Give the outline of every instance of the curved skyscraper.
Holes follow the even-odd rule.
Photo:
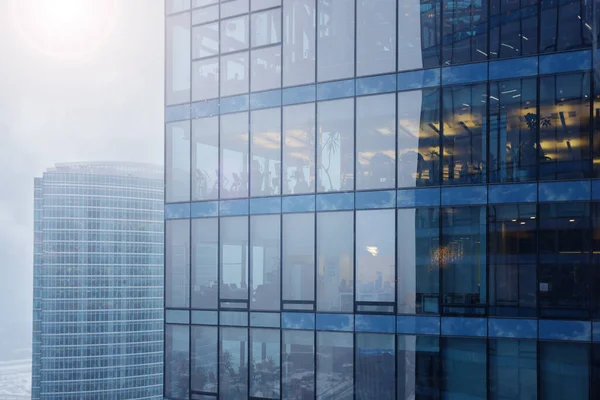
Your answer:
[[[57,164],[35,180],[34,213],[34,314],[32,399],[162,399],[163,300],[163,169],[154,165],[130,163],[96,162]]]

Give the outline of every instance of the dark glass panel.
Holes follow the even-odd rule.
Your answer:
[[[488,50],[487,46],[488,34],[488,25],[487,21],[488,15],[488,2],[479,0],[445,0],[444,7],[442,61],[443,65],[457,64],[469,62],[483,61],[488,58]]]
[[[443,362],[442,383],[442,398],[450,400],[460,400],[464,399],[475,400],[485,400],[487,396],[486,375],[487,366],[486,361],[486,339],[442,338],[442,358]]]
[[[397,350],[397,361],[398,377],[397,400],[411,399],[424,400],[435,400],[440,399],[441,379],[441,361],[439,339],[438,337],[398,335]]]
[[[591,47],[592,43],[592,3],[586,0],[541,0],[540,39],[540,53],[546,53],[578,49]]]
[[[524,400],[537,399],[537,355],[536,342],[528,340],[500,340],[489,340],[489,400],[503,400],[507,399]]]
[[[490,58],[508,58],[532,55],[537,54],[538,44],[538,6],[539,0],[491,0],[490,5]]]
[[[539,398],[544,400],[589,399],[589,388],[590,372],[589,368],[590,354],[590,345],[586,343],[552,342],[539,342],[539,363],[540,367],[539,376]]]
[[[384,334],[357,333],[355,355],[356,360],[355,371],[355,387],[357,400],[370,400],[372,399],[391,400],[395,399],[395,372],[396,362],[395,351],[395,336]]]

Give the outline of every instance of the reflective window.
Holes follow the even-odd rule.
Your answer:
[[[224,53],[241,50],[245,49],[249,47],[249,28],[248,24],[249,20],[247,15],[225,20],[220,22],[221,38],[221,53]]]
[[[192,176],[193,185],[192,192],[192,200],[210,200],[218,198],[219,160],[219,156],[218,117],[194,119],[192,122],[193,133],[192,158],[193,171]]]
[[[315,358],[314,331],[302,331],[282,330],[282,398],[289,399],[310,399],[314,398],[315,392]]]
[[[190,306],[189,292],[190,260],[190,220],[184,219],[180,220],[172,220],[166,221],[166,229],[165,236],[166,240],[165,253],[165,306],[168,308],[186,308]]]
[[[301,214],[283,214],[283,242],[282,246],[283,256],[283,275],[282,300],[293,300],[314,301],[315,250],[314,246],[315,242],[315,217],[314,213],[305,213]]]
[[[354,256],[353,252],[354,238],[354,212],[339,212],[317,213],[317,252],[318,272],[317,295],[317,311],[352,312],[353,306],[354,278],[353,274]]]
[[[252,155],[251,180],[251,196],[266,196],[281,194],[281,110],[277,108],[254,111],[251,114],[251,135],[252,139],[251,148]]]
[[[280,306],[279,299],[281,298],[280,287],[280,267],[281,263],[280,252],[280,215],[259,215],[261,216],[250,216],[250,232],[251,256],[250,261],[252,290],[251,303],[251,308],[258,310],[279,310]]]
[[[251,91],[258,91],[279,88],[281,85],[281,46],[277,45],[272,47],[256,50],[251,51],[252,72]]]
[[[519,340],[489,340],[489,386],[490,400],[519,399],[533,399],[537,398],[537,350],[535,341]]]
[[[249,150],[248,141],[248,112],[232,114],[221,116],[220,145],[220,161],[221,165],[220,190],[220,197],[224,199],[229,198],[239,198],[248,196],[248,164],[249,160],[248,155]]]
[[[171,325],[167,324],[165,327],[165,363],[164,392],[166,397],[177,399],[189,398],[189,376],[190,372],[189,361],[189,326],[183,325]]]
[[[293,86],[315,82],[315,60],[316,52],[315,31],[316,15],[315,0],[285,0],[283,6],[284,29],[283,36],[283,71],[284,69],[283,82],[283,86]]]
[[[281,5],[282,0],[252,0],[251,3],[251,11],[255,11],[257,10],[264,9]]]
[[[248,76],[249,64],[249,56],[247,52],[243,52],[221,57],[220,74],[221,96],[229,96],[242,93],[247,93],[249,89],[249,80]]]
[[[441,386],[441,361],[439,343],[439,337],[398,335],[397,348],[397,357],[398,381],[397,379],[398,390],[397,399],[439,399]]]
[[[425,68],[432,68],[440,65],[441,36],[441,9],[440,0],[403,0],[398,2],[398,70],[402,71]]]
[[[250,329],[250,396],[254,396],[263,399],[280,399],[280,371],[281,367],[280,352],[280,331],[272,329]]]
[[[356,375],[355,379],[356,395],[356,399],[373,399],[390,400],[395,399],[395,369],[396,365],[395,348],[395,335],[372,334],[356,333]]]
[[[485,167],[487,150],[486,141],[486,104],[487,92],[485,83],[467,86],[449,87],[443,89],[443,119],[444,123],[443,136],[443,183],[450,184],[482,183],[485,179]]]
[[[398,293],[397,308],[399,314],[418,314],[439,313],[439,257],[435,256],[440,253],[439,240],[439,208],[418,208],[416,209],[397,209],[397,279]]]
[[[220,8],[221,18],[225,18],[236,15],[247,13],[249,12],[249,0],[230,0],[226,1],[220,0],[221,2]]]
[[[220,328],[219,348],[220,352],[219,365],[219,394],[221,398],[230,398],[235,399],[248,397],[248,329],[244,328],[224,327]]]
[[[354,77],[355,33],[355,0],[318,0],[318,35],[317,76],[319,81],[324,81]]]
[[[539,240],[538,244],[539,258],[539,305],[543,316],[582,318],[588,317],[590,298],[589,257],[591,234],[589,203],[571,203],[545,204],[539,204]]]
[[[540,119],[539,123],[540,135],[540,159],[539,174],[540,180],[549,179],[580,179],[590,177],[590,167],[589,163],[590,153],[590,75],[586,73],[571,74],[545,77],[540,78]]]
[[[356,218],[356,296],[356,300],[362,302],[394,302],[395,293],[395,210],[375,210],[373,211],[356,211]]]
[[[204,60],[196,61],[192,63],[192,101],[202,100],[216,98],[218,97],[219,83],[219,61],[217,57]]]
[[[539,398],[546,400],[573,399],[589,399],[589,382],[590,378],[589,363],[590,356],[589,352],[590,346],[586,343],[552,342],[539,342],[539,364],[540,368],[539,375]]]
[[[488,211],[488,238],[489,290],[490,304],[489,315],[531,317],[536,316],[536,274],[537,252],[537,231],[536,208],[535,204],[523,205],[489,206]]]
[[[594,168],[592,177],[596,178],[600,177],[600,113],[597,114],[595,110],[600,109],[600,76],[596,74],[594,77],[594,85],[593,116],[594,120],[593,125],[593,137],[592,141],[593,145],[593,168]]]
[[[281,8],[252,14],[251,39],[251,44],[253,47],[269,45],[281,42]]]
[[[195,391],[199,391],[211,393],[218,393],[217,369],[218,365],[217,357],[218,327],[198,326],[191,326],[191,389]]]
[[[318,163],[317,176],[317,191],[321,192],[353,190],[354,186],[354,99],[345,99],[335,101],[319,102],[317,112],[318,136],[317,159]]]
[[[518,1],[504,0],[491,0],[490,5],[490,47],[489,52],[490,58],[508,58],[532,55],[537,54],[538,24],[538,0],[522,0]]]
[[[441,134],[440,111],[440,90],[434,89],[398,93],[398,187],[407,187],[440,185],[440,176],[441,154],[440,150]]]
[[[354,388],[353,369],[354,364],[353,349],[353,333],[325,332],[317,332],[317,388],[316,399],[332,399],[349,400],[354,398]]]
[[[442,338],[443,351],[442,352],[442,399],[456,399],[485,400],[487,388],[486,383],[486,341],[482,339]]]
[[[213,5],[213,6],[201,8],[202,9],[196,9],[192,11],[192,25],[196,25],[217,20],[218,20],[219,16],[219,5]]]
[[[284,138],[283,161],[283,194],[292,194],[309,193],[314,192],[315,188],[315,103],[284,107],[283,112],[283,132]]]
[[[356,67],[358,76],[378,74],[395,71],[396,61],[396,0],[358,0],[357,5],[357,63]]]
[[[166,18],[166,63],[165,67],[166,85],[166,105],[190,102],[190,43],[191,39],[190,28],[190,17],[189,13],[185,13]]]
[[[165,8],[166,8],[166,13],[169,14],[175,13],[187,10],[189,10],[190,6],[190,0],[167,0]]]
[[[204,218],[202,219],[192,219],[192,308],[202,308],[217,309],[218,293],[218,220],[215,218]]]
[[[489,103],[489,122],[490,126],[489,145],[489,162],[488,173],[490,182],[522,182],[536,180],[538,154],[537,153],[537,133],[538,129],[537,102],[537,82],[536,78],[494,82],[490,82]]]
[[[585,0],[541,0],[540,41],[540,52],[545,53],[591,47],[592,43],[592,3]]]
[[[442,271],[442,296],[445,313],[458,314],[482,314],[487,301],[486,296],[486,211],[485,207],[442,208],[442,235],[441,246],[437,255]]]
[[[221,282],[220,295],[220,299],[235,299],[244,300],[248,299],[248,217],[226,217],[220,218],[220,284]]]
[[[592,273],[591,279],[593,300],[592,301],[594,318],[600,318],[600,236],[594,234],[592,241],[592,250],[593,264],[591,269]],[[592,228],[594,233],[600,231],[600,202],[596,201],[591,203],[592,211]],[[600,344],[599,346],[598,358],[599,356],[598,372],[600,375]],[[595,334],[600,335],[600,331],[595,331]],[[598,388],[600,395],[600,385]]]
[[[166,202],[176,202],[189,201],[190,191],[190,125],[189,121],[183,121],[181,122],[171,123],[166,125],[166,160],[165,160],[167,172],[166,181]]]
[[[357,155],[356,164],[356,190],[370,189],[391,188],[395,186],[396,153],[395,116],[395,94],[386,94],[374,96],[360,97],[356,99],[356,151]]]
[[[483,61],[488,58],[487,37],[487,31],[488,1],[474,0],[446,0],[444,4],[442,63],[444,65],[457,64],[469,62]]]
[[[197,26],[192,29],[192,58],[199,58],[218,55],[219,53],[219,22]]]

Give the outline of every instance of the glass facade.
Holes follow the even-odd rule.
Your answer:
[[[38,400],[113,399],[162,399],[163,363],[163,258],[164,189],[162,168],[151,165],[130,163],[73,163],[56,165],[34,181],[34,277],[32,399]],[[169,265],[178,265],[178,271],[185,271],[185,254],[169,254]],[[188,277],[178,276],[177,284],[190,284]],[[171,239],[180,240],[170,234]],[[176,301],[182,300],[174,294]]]
[[[166,399],[510,399],[597,398],[600,394],[600,263],[600,86],[595,47],[600,31],[600,7],[590,0],[167,0],[165,129],[166,157],[166,243],[193,243],[191,258],[166,265],[166,291],[185,300],[166,306],[165,360],[177,360],[185,379],[165,365]]]

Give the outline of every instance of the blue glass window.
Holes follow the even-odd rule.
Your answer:
[[[490,6],[490,58],[510,58],[537,54],[538,30],[538,0],[527,0],[514,2],[510,1],[496,0],[492,0]]]
[[[165,327],[165,386],[164,388],[165,396],[173,398],[187,398],[189,395],[189,376],[190,372],[189,363],[190,358],[189,347],[190,333],[189,326],[181,325],[171,325],[167,324]]]
[[[395,335],[379,334],[356,333],[355,366],[355,387],[357,399],[395,399],[395,370],[396,366],[395,357]]]
[[[406,71],[416,69],[436,67],[440,65],[441,41],[441,34],[442,29],[441,18],[441,0],[404,0],[398,2],[398,61],[398,71]]]
[[[317,332],[317,362],[316,369],[317,373],[316,392],[316,398],[321,400],[328,399],[349,399],[353,398],[354,392],[354,354],[353,333],[329,332]]]
[[[538,56],[534,57],[529,57],[518,59],[513,59],[494,61],[489,63],[489,81],[495,80],[533,76],[538,73]]]
[[[312,399],[315,395],[315,336],[313,331],[294,331],[282,330],[282,358],[285,366],[282,370],[282,398],[290,399],[294,396],[301,399]]]
[[[521,340],[489,340],[489,380],[490,400],[513,399],[533,399],[537,398],[537,350],[535,341]]]
[[[568,398],[579,399],[589,399],[589,387],[590,373],[589,369],[590,353],[590,346],[586,344],[563,342],[539,342],[539,363],[540,367],[539,376],[539,386],[540,388],[539,397],[548,400],[556,400]]]
[[[485,61],[488,57],[488,30],[487,26],[488,20],[488,1],[471,1],[467,3],[460,1],[449,0],[445,2],[443,28],[442,64],[446,65],[480,61]]]
[[[442,362],[440,354],[440,345],[438,337],[399,335],[397,337],[397,377],[397,399],[439,399],[442,385],[441,374]]]
[[[590,47],[592,43],[592,4],[584,0],[565,0],[561,1],[541,0],[540,39],[540,53],[549,53]]]
[[[355,88],[355,84],[353,78],[348,80],[331,82],[325,83],[321,83],[317,85],[317,100],[326,100],[342,98],[346,97],[350,97],[354,95]]]
[[[447,399],[457,399],[484,400],[487,396],[486,374],[487,369],[486,356],[486,339],[447,338],[442,338],[442,398]]]

